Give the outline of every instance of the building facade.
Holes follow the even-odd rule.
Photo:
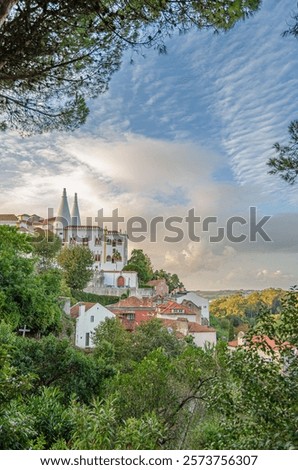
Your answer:
[[[93,340],[93,336],[96,328],[107,318],[115,318],[115,315],[109,310],[102,305],[98,303],[83,302],[79,302],[73,306],[70,310],[70,316],[75,319],[76,323],[75,332],[75,345],[78,347],[83,349],[88,348],[92,348],[95,346]]]

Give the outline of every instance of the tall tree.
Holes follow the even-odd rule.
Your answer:
[[[25,235],[19,232],[14,227],[0,226],[0,319],[4,320],[15,328],[19,328],[25,325],[31,330],[31,333],[43,333],[50,330],[55,330],[60,327],[61,317],[62,313],[58,303],[58,299],[61,294],[61,276],[57,271],[53,271],[41,274],[37,273],[36,268],[36,260],[27,256],[32,250],[30,239]]]
[[[71,289],[80,290],[84,289],[89,281],[92,279],[93,273],[91,268],[93,264],[94,260],[92,252],[89,248],[83,246],[75,245],[77,246],[64,247],[57,258],[58,262],[62,269],[64,278],[67,284]]]
[[[153,269],[151,261],[148,255],[144,253],[142,249],[133,249],[131,255],[131,256],[127,263],[128,264],[124,267],[124,271],[137,271],[140,284],[145,284],[152,279],[153,275]]]
[[[123,52],[128,48],[157,47],[161,52],[165,52],[164,39],[176,30],[186,31],[193,27],[217,30],[228,30],[238,21],[254,13],[260,6],[261,0],[207,0],[203,2],[162,0],[126,0],[112,1],[108,0],[87,2],[83,0],[0,0],[0,24],[2,45],[0,55],[0,112],[2,116],[2,128],[13,128],[25,133],[39,132],[55,129],[74,129],[84,122],[88,113],[86,99],[94,97],[106,91],[112,74],[120,67]]]

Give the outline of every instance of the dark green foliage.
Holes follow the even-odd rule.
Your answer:
[[[27,325],[32,333],[44,333],[50,331],[57,331],[60,327],[61,323],[62,313],[58,303],[58,298],[61,293],[61,279],[59,274],[55,271],[50,271],[42,274],[37,273],[35,267],[37,261],[27,255],[32,251],[32,249],[29,238],[19,232],[14,227],[2,226],[0,228],[0,318],[12,325],[16,329]]]
[[[102,305],[110,305],[118,302],[119,301],[119,297],[115,296],[111,296],[99,295],[91,293],[87,293],[83,291],[73,289],[71,292],[72,296],[77,302],[81,301],[86,302],[90,302],[99,303]]]
[[[39,388],[48,387],[53,387],[58,388],[64,394],[64,399],[68,401],[73,394],[81,401],[89,402],[93,396],[99,396],[103,379],[106,373],[104,369],[92,356],[74,348],[67,339],[61,340],[50,335],[38,341],[31,339],[18,338],[16,351],[13,356],[12,364],[22,373],[29,372],[35,375],[35,386]]]
[[[131,255],[131,256],[123,270],[126,271],[135,271],[138,273],[138,277],[140,285],[146,285],[147,282],[152,279],[153,275],[153,270],[151,261],[148,255],[144,253],[142,249],[133,249]]]
[[[96,346],[94,355],[98,360],[106,365],[114,375],[118,370],[126,370],[130,368],[133,357],[132,352],[132,347],[133,343],[131,334],[124,329],[120,321],[116,318],[107,318],[104,322],[97,327],[93,340],[93,341]]]
[[[9,8],[0,11],[1,44],[0,65],[0,111],[2,115],[1,129],[13,128],[25,133],[39,132],[56,129],[72,130],[85,122],[88,112],[86,100],[106,91],[112,74],[120,67],[123,52],[128,48],[137,49],[151,47],[155,47],[163,54],[166,50],[163,40],[177,30],[183,32],[194,26],[198,28],[211,28],[215,30],[228,30],[238,21],[250,15],[259,8],[260,0],[224,0],[201,2],[186,1],[178,2],[153,0],[147,1],[131,0],[91,2],[83,0],[38,0],[31,1],[19,0],[10,2]]]
[[[37,437],[43,440],[45,448],[49,448],[60,439],[69,439],[71,434],[72,426],[70,409],[65,406],[64,395],[58,388],[48,387],[43,387],[28,401],[26,413],[34,418],[34,429]]]
[[[185,346],[184,342],[178,340],[174,334],[168,331],[168,330],[159,319],[154,319],[148,322],[145,322],[138,326],[133,336],[133,356],[135,361],[140,361],[150,353],[157,349],[161,348],[167,356],[172,357],[179,356]]]

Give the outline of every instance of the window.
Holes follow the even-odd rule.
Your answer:
[[[112,245],[114,248],[116,245],[116,240],[113,240]]]
[[[85,340],[85,347],[89,347],[90,343],[90,333],[88,333],[90,332],[86,333]]]
[[[101,243],[101,239],[97,237],[95,239],[95,246],[99,246]]]
[[[91,321],[93,324],[94,320],[94,315],[91,315],[90,319],[90,323]]]
[[[111,257],[109,254],[106,258],[106,262],[111,262]]]
[[[127,313],[123,314],[123,316],[126,320],[133,321],[135,320],[135,314],[133,313]]]
[[[99,262],[101,258],[100,255],[101,254],[96,253],[94,256],[94,260],[98,262]]]
[[[122,240],[120,239],[118,239],[117,242],[118,245],[122,245]]]
[[[84,237],[83,239],[82,237],[82,242],[84,246],[87,246],[89,241],[89,238],[88,237]]]

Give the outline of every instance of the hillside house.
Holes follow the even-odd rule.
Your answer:
[[[177,296],[176,301],[179,304],[185,305],[186,306],[191,310],[195,311],[196,309],[200,309],[201,313],[201,324],[205,325],[209,325],[210,321],[209,307],[209,303],[208,299],[206,299],[200,296],[194,292],[187,292],[187,293]]]
[[[117,316],[126,330],[130,331],[134,331],[136,327],[142,323],[150,320],[156,316],[155,309],[155,305],[151,298],[146,297],[141,299],[135,296],[131,296],[107,307],[113,314]]]
[[[102,305],[98,303],[84,302],[79,302],[70,308],[70,316],[76,320],[75,337],[75,345],[80,348],[92,348],[95,346],[92,338],[94,331],[98,326],[101,323],[107,318],[115,318],[115,315],[109,310]]]
[[[163,324],[167,327],[169,331],[175,332],[178,337],[182,338],[188,336],[192,336],[195,344],[198,347],[205,348],[209,348],[215,346],[217,342],[216,333],[215,329],[204,325],[200,325],[195,322],[189,321],[185,318],[177,318],[176,320],[162,319]]]

